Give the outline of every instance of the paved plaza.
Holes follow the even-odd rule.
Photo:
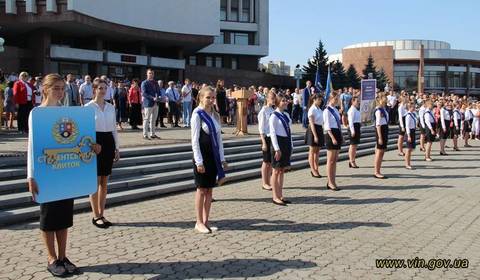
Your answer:
[[[340,162],[338,183],[345,190],[334,192],[325,190],[325,179],[312,178],[306,169],[286,174],[285,195],[294,203],[287,207],[273,206],[269,192],[261,190],[259,179],[230,184],[215,190],[214,196],[218,201],[213,204],[212,221],[221,230],[208,236],[194,233],[194,209],[192,192],[158,198],[107,209],[107,216],[117,225],[107,230],[96,229],[90,222],[90,213],[75,214],[74,226],[71,230],[68,254],[71,260],[81,267],[83,274],[72,279],[180,279],[219,278],[242,279],[246,278],[265,279],[480,279],[480,184],[480,143],[474,142],[476,146],[442,157],[436,156],[434,163],[420,161],[422,157],[418,151],[414,155],[414,171],[403,169],[403,159],[393,151],[387,153],[384,171],[389,180],[377,180],[371,177],[373,156],[361,157],[357,162],[361,168],[356,170],[347,168],[347,162]],[[0,230],[0,279],[51,279],[46,269],[46,258],[37,223],[11,226]],[[445,269],[409,268],[387,269],[376,268],[376,258],[411,259],[416,257],[428,260],[433,258],[448,259],[468,259],[468,268]]]

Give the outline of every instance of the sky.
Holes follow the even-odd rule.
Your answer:
[[[480,8],[479,0],[347,0],[269,0],[270,11],[269,57],[262,58],[262,62],[273,60],[282,60],[293,67],[297,64],[304,65],[308,59],[312,56],[320,38],[324,43],[328,54],[340,53],[343,47],[356,43],[400,39],[419,39],[448,41],[453,49],[475,50],[480,51],[480,23],[478,15]]]

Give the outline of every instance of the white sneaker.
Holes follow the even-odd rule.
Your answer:
[[[210,226],[212,227],[207,227],[212,231],[210,232],[214,232],[218,231],[218,227]]]
[[[199,227],[199,226],[197,223],[195,226],[195,230],[200,233],[205,234],[210,234],[211,232],[207,227],[203,228]]]

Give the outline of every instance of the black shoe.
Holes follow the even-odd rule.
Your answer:
[[[374,175],[373,174],[374,178],[379,179],[387,179],[387,177],[385,176],[380,176]]]
[[[153,135],[149,137],[153,139],[158,139],[159,137],[157,135]]]
[[[160,127],[162,128],[166,128],[168,127],[163,124],[162,123]]]
[[[81,272],[76,265],[73,264],[68,258],[64,258],[62,261],[63,265],[66,270],[68,274],[77,275],[81,274]]]
[[[102,217],[100,218],[107,227],[109,227],[113,225],[113,223],[112,223],[104,218],[105,217]]]
[[[349,162],[349,168],[356,168],[354,169],[360,168],[355,164],[351,164],[353,163]]]
[[[57,260],[51,264],[48,264],[47,269],[54,277],[63,277],[67,276],[68,272],[67,271],[63,264],[63,262],[59,260]]]
[[[424,148],[420,148],[420,151],[425,152],[425,149]]]
[[[283,203],[287,204],[291,204],[292,202],[288,200],[284,199],[281,199]]]
[[[103,221],[102,218],[92,218],[92,224],[99,228],[100,228],[104,229],[108,227],[105,223],[100,224],[100,223],[97,222],[101,220],[102,220],[103,223]]]
[[[449,155],[448,154],[443,152],[440,152],[440,155],[445,156]]]
[[[274,200],[272,200],[273,204],[281,206],[287,206],[287,204],[286,203],[282,201],[283,202],[277,202]]]
[[[319,174],[320,175],[314,175],[314,174],[312,171],[310,172],[312,177],[317,178],[321,178],[323,177]]]
[[[327,190],[336,191],[340,191],[341,189],[337,187],[333,188],[330,187],[328,183],[327,184],[326,186]]]
[[[148,140],[153,140],[151,138],[147,136],[143,136],[143,139]]]

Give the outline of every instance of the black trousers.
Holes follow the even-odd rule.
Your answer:
[[[23,132],[28,132],[29,129],[28,124],[28,119],[31,109],[32,111],[33,105],[30,103],[26,103],[28,104],[19,104],[17,119],[18,131]]]
[[[293,114],[292,112],[293,121],[294,123],[303,121],[302,120],[302,110],[301,105],[297,104],[298,105],[293,105]]]
[[[174,125],[177,126],[179,121],[180,114],[178,106],[179,105],[175,102],[169,102],[169,118],[170,118],[174,119]]]
[[[158,107],[158,111],[159,110],[157,119],[155,125],[156,127],[160,123],[161,126],[164,126],[164,119],[167,114],[168,111],[166,107],[166,103],[164,102],[159,102],[157,103]]]

